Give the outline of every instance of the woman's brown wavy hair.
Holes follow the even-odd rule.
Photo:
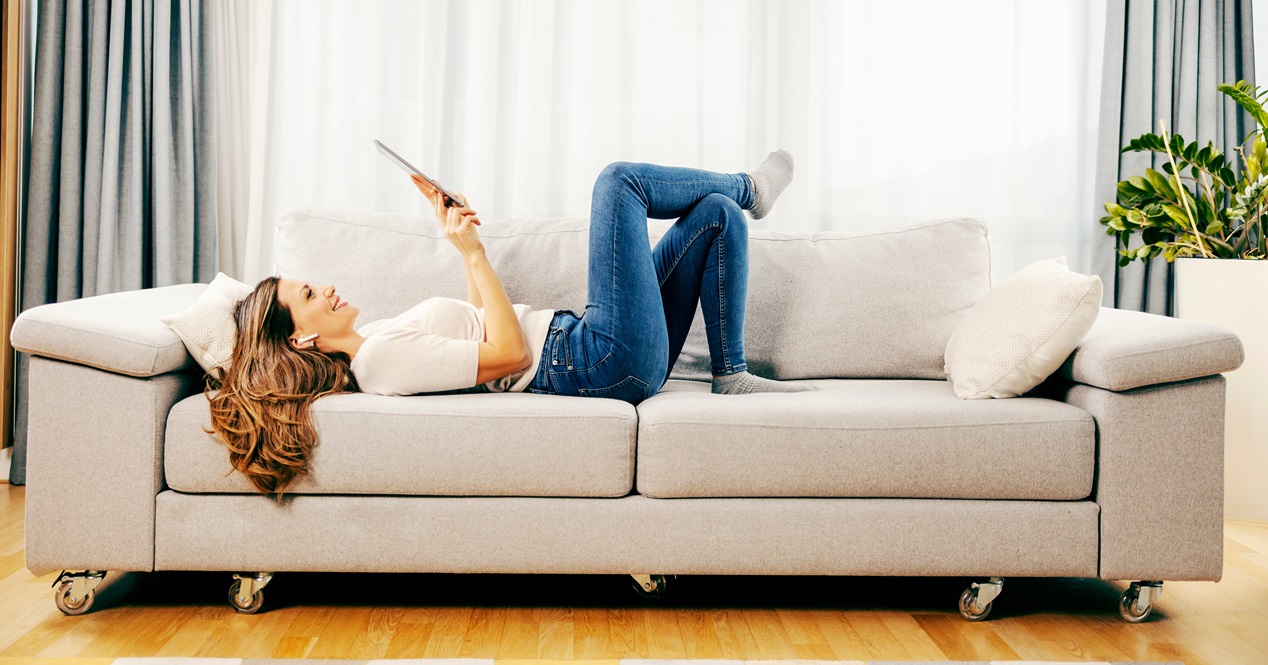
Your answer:
[[[325,395],[358,390],[347,353],[338,352],[327,354],[314,348],[296,349],[287,340],[295,330],[291,313],[278,298],[279,277],[266,277],[235,307],[236,339],[229,366],[218,379],[210,375],[204,392],[210,403],[212,430],[227,446],[232,467],[244,474],[260,493],[275,493],[280,504],[283,490],[296,476],[308,473],[308,454],[318,439],[310,418],[311,403]]]

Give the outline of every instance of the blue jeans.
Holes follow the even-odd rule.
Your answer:
[[[743,340],[748,271],[748,227],[742,210],[752,204],[753,186],[748,176],[642,163],[616,162],[606,167],[597,178],[593,190],[589,244],[587,305],[580,317],[573,310],[555,310],[535,377],[525,391],[537,393],[615,398],[636,405],[661,389],[683,346],[699,301],[703,314],[714,376],[746,371]],[[647,218],[677,219],[653,249],[648,244]]]

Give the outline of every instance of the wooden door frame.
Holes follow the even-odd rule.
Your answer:
[[[14,372],[17,358],[9,342],[10,331],[17,311],[19,213],[24,161],[21,128],[25,119],[26,35],[23,28],[28,18],[26,0],[0,0],[0,10],[4,14],[2,68],[0,75],[0,93],[3,97],[3,112],[0,116],[0,222],[0,449],[13,445],[14,397]]]

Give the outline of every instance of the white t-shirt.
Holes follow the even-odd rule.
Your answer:
[[[512,305],[532,356],[532,364],[524,371],[477,385],[478,359],[478,343],[485,340],[485,311],[464,300],[442,297],[431,297],[394,318],[374,321],[362,326],[356,331],[366,339],[351,361],[351,368],[362,392],[385,395],[403,395],[437,392],[523,392],[535,376],[554,310],[534,310],[523,304]]]

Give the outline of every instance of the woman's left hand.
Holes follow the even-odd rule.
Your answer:
[[[465,194],[456,192],[455,194],[462,199],[462,203],[446,202],[447,197],[424,179],[416,175],[410,174],[411,179],[415,185],[430,201],[438,220],[444,221],[448,218],[447,208],[456,207],[467,207]],[[480,226],[480,220],[476,217],[471,220],[473,224]],[[473,209],[468,214],[476,214]]]

